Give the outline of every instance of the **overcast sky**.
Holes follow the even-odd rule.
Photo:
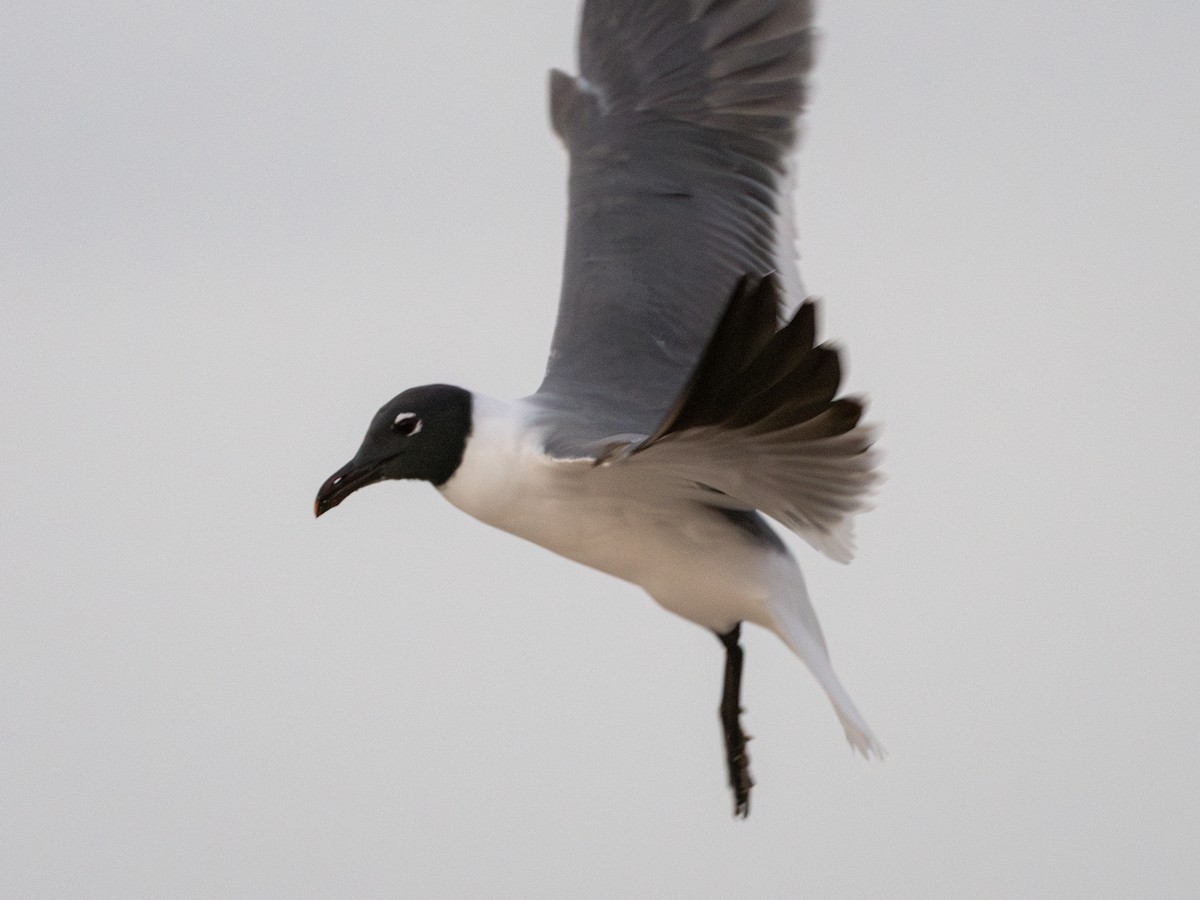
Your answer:
[[[796,547],[841,676],[890,754],[882,764],[853,757],[827,702],[801,664],[769,633],[749,632],[744,693],[756,786],[750,820],[733,822],[716,715],[723,656],[713,636],[659,609],[638,590],[464,518],[424,483],[374,486],[316,523],[311,502],[319,484],[352,455],[374,410],[406,386],[442,380],[505,397],[536,387],[553,323],[564,228],[565,160],[546,123],[545,70],[574,67],[575,4],[567,1],[8,3],[0,13],[0,467],[6,483],[0,531],[0,896],[28,898],[579,898],[1180,898],[1200,896],[1200,555],[1197,551],[1200,231],[1200,6],[1191,0],[1132,3],[824,0],[818,16],[824,34],[801,155],[798,205],[804,279],[825,301],[825,331],[847,347],[850,389],[868,392],[884,433],[889,479],[876,510],[859,520],[859,560],[845,568]]]

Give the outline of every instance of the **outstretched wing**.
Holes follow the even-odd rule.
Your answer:
[[[783,329],[774,328],[780,289],[773,277],[742,279],[687,385],[656,429],[641,441],[613,442],[598,458],[599,464],[626,470],[635,481],[673,482],[677,494],[690,496],[709,505],[762,510],[832,558],[846,563],[853,555],[852,516],[863,510],[879,479],[873,429],[859,423],[865,403],[859,398],[838,396],[841,379],[839,350],[827,344],[816,344],[815,305],[806,301]]]
[[[658,424],[687,381],[740,276],[778,271],[785,282],[799,290],[789,212],[789,162],[812,55],[811,3],[806,0],[587,0],[581,17],[580,78],[552,72],[551,101],[553,124],[570,153],[570,206],[562,296],[545,378],[536,396],[539,407],[553,412],[546,450],[557,456],[583,456],[605,435],[649,432]]]

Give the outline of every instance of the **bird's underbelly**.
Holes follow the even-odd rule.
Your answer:
[[[770,628],[766,602],[772,590],[778,589],[782,569],[794,568],[794,563],[776,547],[759,541],[716,511],[691,502],[660,509],[625,498],[548,497],[527,497],[481,515],[465,509],[477,518],[565,557],[644,588],[663,607],[705,627],[724,633],[739,621],[752,621]]]
[[[551,460],[520,437],[522,433],[504,418],[480,416],[458,471],[439,490],[448,501],[471,516],[570,559],[642,587],[663,607],[706,627],[723,632],[742,620],[772,627],[766,601],[772,594],[804,592],[799,569],[780,544],[753,533],[711,507],[670,496],[651,484],[633,486],[592,465],[591,460]]]

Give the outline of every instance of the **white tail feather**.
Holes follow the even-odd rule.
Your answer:
[[[800,657],[829,697],[852,747],[868,759],[873,755],[881,760],[886,753],[834,672],[822,634],[802,580],[796,570],[799,592],[793,590],[784,595],[776,594],[768,602],[775,632]]]

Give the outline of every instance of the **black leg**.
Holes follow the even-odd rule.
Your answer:
[[[723,694],[719,712],[723,728],[729,779],[735,802],[734,817],[748,817],[750,791],[754,783],[749,771],[749,759],[746,746],[749,739],[742,730],[740,722],[740,687],[744,653],[739,643],[740,623],[725,635],[717,635],[726,650],[726,659]]]

